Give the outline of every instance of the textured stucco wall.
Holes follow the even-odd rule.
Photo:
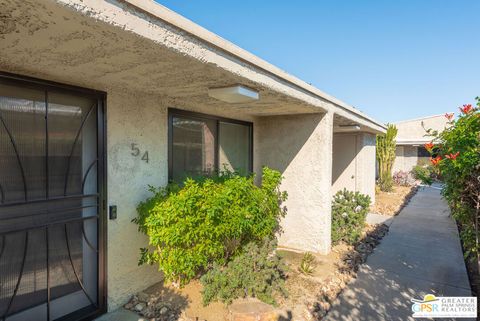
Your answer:
[[[288,191],[289,196],[286,204],[288,213],[282,222],[283,232],[280,237],[279,242],[280,246],[296,250],[326,253],[330,252],[331,217],[332,142],[333,114],[317,114],[312,115],[278,116],[259,119],[255,129],[257,133],[257,141],[255,145],[255,167],[258,172],[263,164],[281,171],[284,177],[281,189]]]
[[[447,126],[448,122],[447,118],[443,115],[439,115],[411,120],[402,121],[395,124],[398,130],[397,137],[397,142],[408,141],[416,141],[420,142],[427,141],[431,140],[431,138],[425,136],[426,132],[425,129],[431,129],[441,131]]]
[[[352,191],[357,191],[357,154],[358,150],[357,145],[357,134],[348,133],[350,134],[342,133],[335,133],[333,136],[333,146],[332,179],[332,196],[339,191],[345,189]]]
[[[108,221],[108,306],[111,311],[127,301],[129,296],[160,280],[162,276],[155,266],[138,266],[139,248],[147,246],[147,237],[137,231],[137,226],[130,221],[136,216],[136,205],[148,196],[147,185],[161,186],[167,183],[167,110],[160,100],[139,94],[114,91],[107,94],[107,144],[108,178],[108,205],[118,205],[118,219]],[[132,143],[138,144],[140,151],[149,151],[149,162],[142,161],[140,157],[133,157],[131,147]]]
[[[357,135],[357,182],[357,189],[359,192],[371,196],[372,204],[375,203],[375,184],[376,162],[376,136],[369,133],[361,133]]]
[[[376,160],[375,151],[375,135],[368,133],[340,133],[334,134],[333,145],[333,168],[332,193],[345,188],[348,190],[357,191],[364,194],[369,195],[374,203],[375,199],[375,175],[376,171],[375,164]],[[354,178],[350,178],[353,174]]]

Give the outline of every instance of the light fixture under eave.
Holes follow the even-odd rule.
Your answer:
[[[235,85],[235,86],[216,88],[212,88],[208,90],[208,95],[219,100],[230,103],[241,103],[250,102],[254,101],[259,100],[259,92],[257,91],[241,85]]]
[[[340,126],[335,126],[334,131],[337,132],[351,132],[360,131],[361,127],[358,125],[338,125]]]

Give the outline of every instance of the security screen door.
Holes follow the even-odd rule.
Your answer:
[[[5,79],[0,74],[0,320],[8,321],[31,320],[81,319],[100,309],[102,304],[99,279],[103,278],[99,269],[101,236],[99,232],[101,200],[103,147],[99,134],[99,124],[103,123],[102,103],[98,97],[75,91]]]

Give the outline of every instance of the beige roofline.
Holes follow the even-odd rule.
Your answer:
[[[362,112],[344,102],[293,76],[253,54],[226,40],[221,37],[162,5],[151,0],[118,0],[132,6],[181,30],[223,51],[236,57],[237,58],[289,83],[294,86],[299,90],[314,96],[328,101],[341,108],[382,128],[386,129],[385,124],[379,122],[368,116]]]
[[[444,114],[437,114],[439,115],[426,116],[413,119],[405,120],[394,122],[394,124],[398,124],[401,123],[417,121],[427,119],[439,117],[443,117],[446,115]],[[447,112],[445,113],[449,113],[451,112]]]

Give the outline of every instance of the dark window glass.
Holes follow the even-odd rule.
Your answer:
[[[183,112],[179,114],[172,112],[170,119],[171,140],[170,145],[170,179],[177,182],[181,182],[187,177],[193,177],[201,175],[209,175],[215,171],[224,170],[237,171],[242,174],[247,174],[251,172],[252,162],[251,148],[252,140],[252,129],[251,124],[242,122],[232,121],[191,113]]]
[[[191,176],[206,175],[212,172],[215,168],[215,139],[216,123],[212,120],[206,120],[182,118],[173,116],[172,133],[172,150],[173,166],[171,175],[173,180],[178,181],[182,180],[187,176]]]
[[[431,156],[429,152],[423,147],[418,147],[417,150],[417,156],[420,157],[429,157]]]

